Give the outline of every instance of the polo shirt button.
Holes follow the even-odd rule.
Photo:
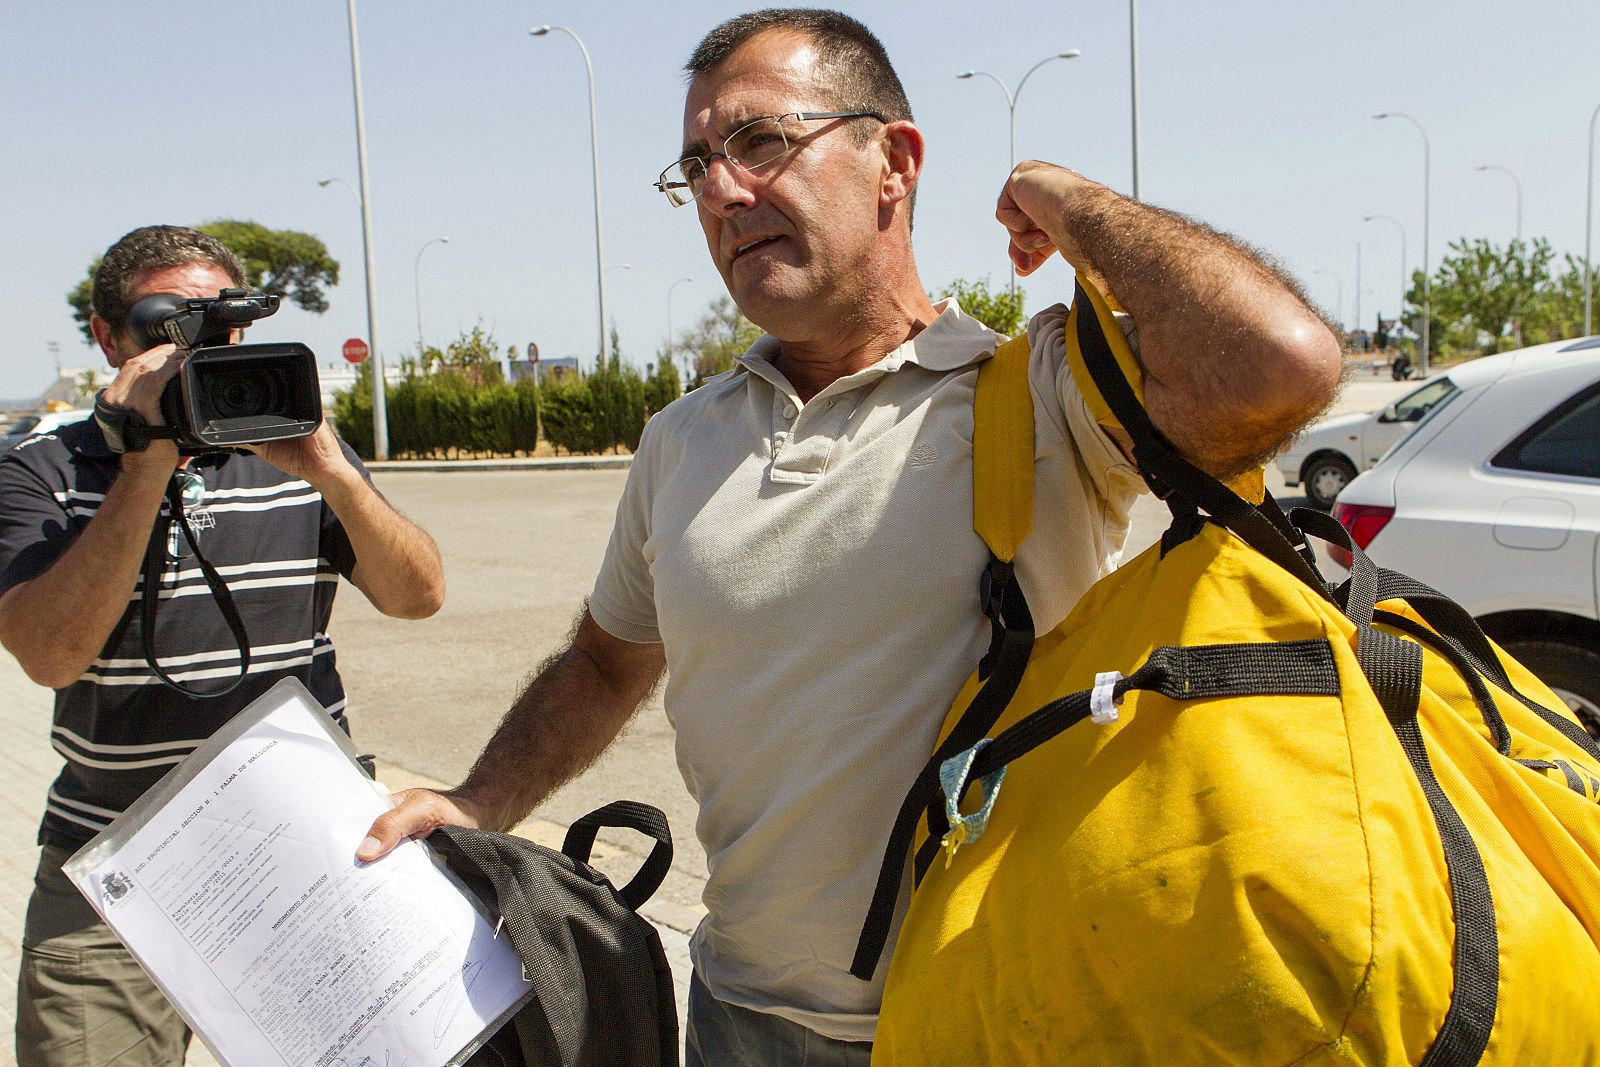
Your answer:
[[[782,413],[784,418],[789,419],[795,418],[798,412],[796,407],[791,403],[785,406]]]

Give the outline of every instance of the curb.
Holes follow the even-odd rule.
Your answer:
[[[618,455],[597,457],[525,458],[457,460],[392,460],[363,462],[367,470],[377,472],[417,472],[446,473],[464,471],[555,471],[628,469],[634,457]]]

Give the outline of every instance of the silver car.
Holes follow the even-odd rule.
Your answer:
[[[1344,488],[1333,512],[1379,565],[1403,572],[1446,593],[1475,616],[1485,631],[1561,694],[1592,731],[1600,735],[1600,336],[1553,343],[1471,361],[1450,371],[1455,387],[1374,467]]]
[[[1329,511],[1339,493],[1361,472],[1371,468],[1392,446],[1405,436],[1432,408],[1458,389],[1449,372],[1436,375],[1379,412],[1341,414],[1319,420],[1300,434],[1274,461],[1290,488],[1304,483],[1304,492],[1311,505]]]

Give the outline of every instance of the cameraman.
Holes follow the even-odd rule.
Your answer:
[[[438,550],[428,535],[394,511],[371,485],[358,459],[325,422],[309,437],[253,446],[254,455],[221,453],[182,458],[170,439],[119,455],[110,451],[96,419],[20,445],[0,461],[0,640],[34,681],[56,689],[52,743],[66,761],[48,796],[40,838],[42,854],[26,917],[17,1002],[17,1054],[20,1065],[181,1065],[190,1034],[177,1013],[62,873],[61,864],[233,715],[284,677],[298,677],[343,728],[346,703],[326,629],[341,573],[384,614],[404,618],[429,617],[442,603],[444,586]],[[108,250],[94,277],[91,329],[117,375],[103,395],[108,403],[161,425],[159,397],[184,357],[169,344],[140,352],[125,326],[130,307],[158,292],[200,299],[245,283],[240,260],[220,242],[194,230],[156,225],[132,231]],[[237,673],[237,646],[163,497],[176,479],[201,553],[221,570],[252,645],[249,674],[230,694],[212,699],[189,697],[157,681],[142,648],[140,607],[145,550],[165,551],[153,651],[165,670],[188,688],[223,689]]]

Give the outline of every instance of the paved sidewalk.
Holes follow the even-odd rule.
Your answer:
[[[15,1067],[12,1037],[16,1010],[16,980],[24,915],[38,856],[35,837],[49,787],[59,770],[61,759],[49,745],[52,693],[30,682],[12,657],[0,652],[0,835],[0,1030],[0,1065]],[[680,1029],[685,1018],[689,976],[688,939],[702,912],[663,901],[653,901],[642,910],[660,931],[677,987]],[[619,884],[631,876],[636,864],[621,850],[607,845],[603,839],[595,844],[593,862]],[[566,828],[545,820],[530,819],[515,829],[519,835],[559,849]],[[394,768],[385,768],[380,777],[392,789],[440,785],[424,777]],[[196,1040],[186,1063],[191,1067],[217,1067],[213,1056]]]

